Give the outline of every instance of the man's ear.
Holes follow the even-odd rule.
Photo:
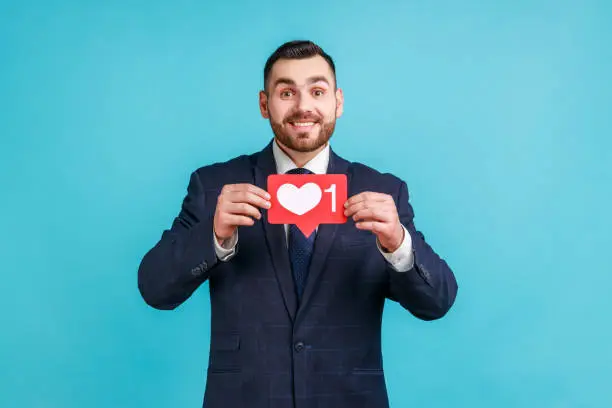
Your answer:
[[[343,91],[339,88],[338,88],[335,93],[336,93],[336,118],[338,118],[342,115],[343,111],[344,103]]]
[[[259,92],[259,104],[260,110],[262,117],[267,119],[269,118],[268,105],[268,101],[266,93],[263,90]]]

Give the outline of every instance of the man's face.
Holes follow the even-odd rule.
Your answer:
[[[288,148],[298,152],[309,152],[316,151],[327,143],[334,131],[336,119],[342,114],[343,100],[342,90],[335,90],[335,82],[330,66],[324,58],[318,55],[312,58],[302,59],[280,59],[273,65],[266,87],[267,95],[263,90],[260,94],[260,109],[263,117],[269,119],[273,131],[278,141]]]

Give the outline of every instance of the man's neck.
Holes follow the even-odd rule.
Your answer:
[[[320,152],[324,150],[327,145],[327,143],[317,149],[317,150],[309,152],[301,152],[295,151],[287,147],[280,142],[276,138],[275,141],[279,147],[294,163],[297,167],[301,168],[320,153]]]

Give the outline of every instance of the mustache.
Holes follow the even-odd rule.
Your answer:
[[[314,122],[317,123],[321,121],[321,117],[317,115],[309,114],[294,114],[285,118],[285,122],[308,121]]]

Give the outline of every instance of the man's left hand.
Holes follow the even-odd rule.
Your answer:
[[[404,230],[400,222],[394,200],[391,195],[373,192],[363,192],[350,197],[345,204],[345,215],[354,219],[357,229],[368,230],[375,234],[382,248],[387,252],[393,252],[402,244],[404,237]]]

